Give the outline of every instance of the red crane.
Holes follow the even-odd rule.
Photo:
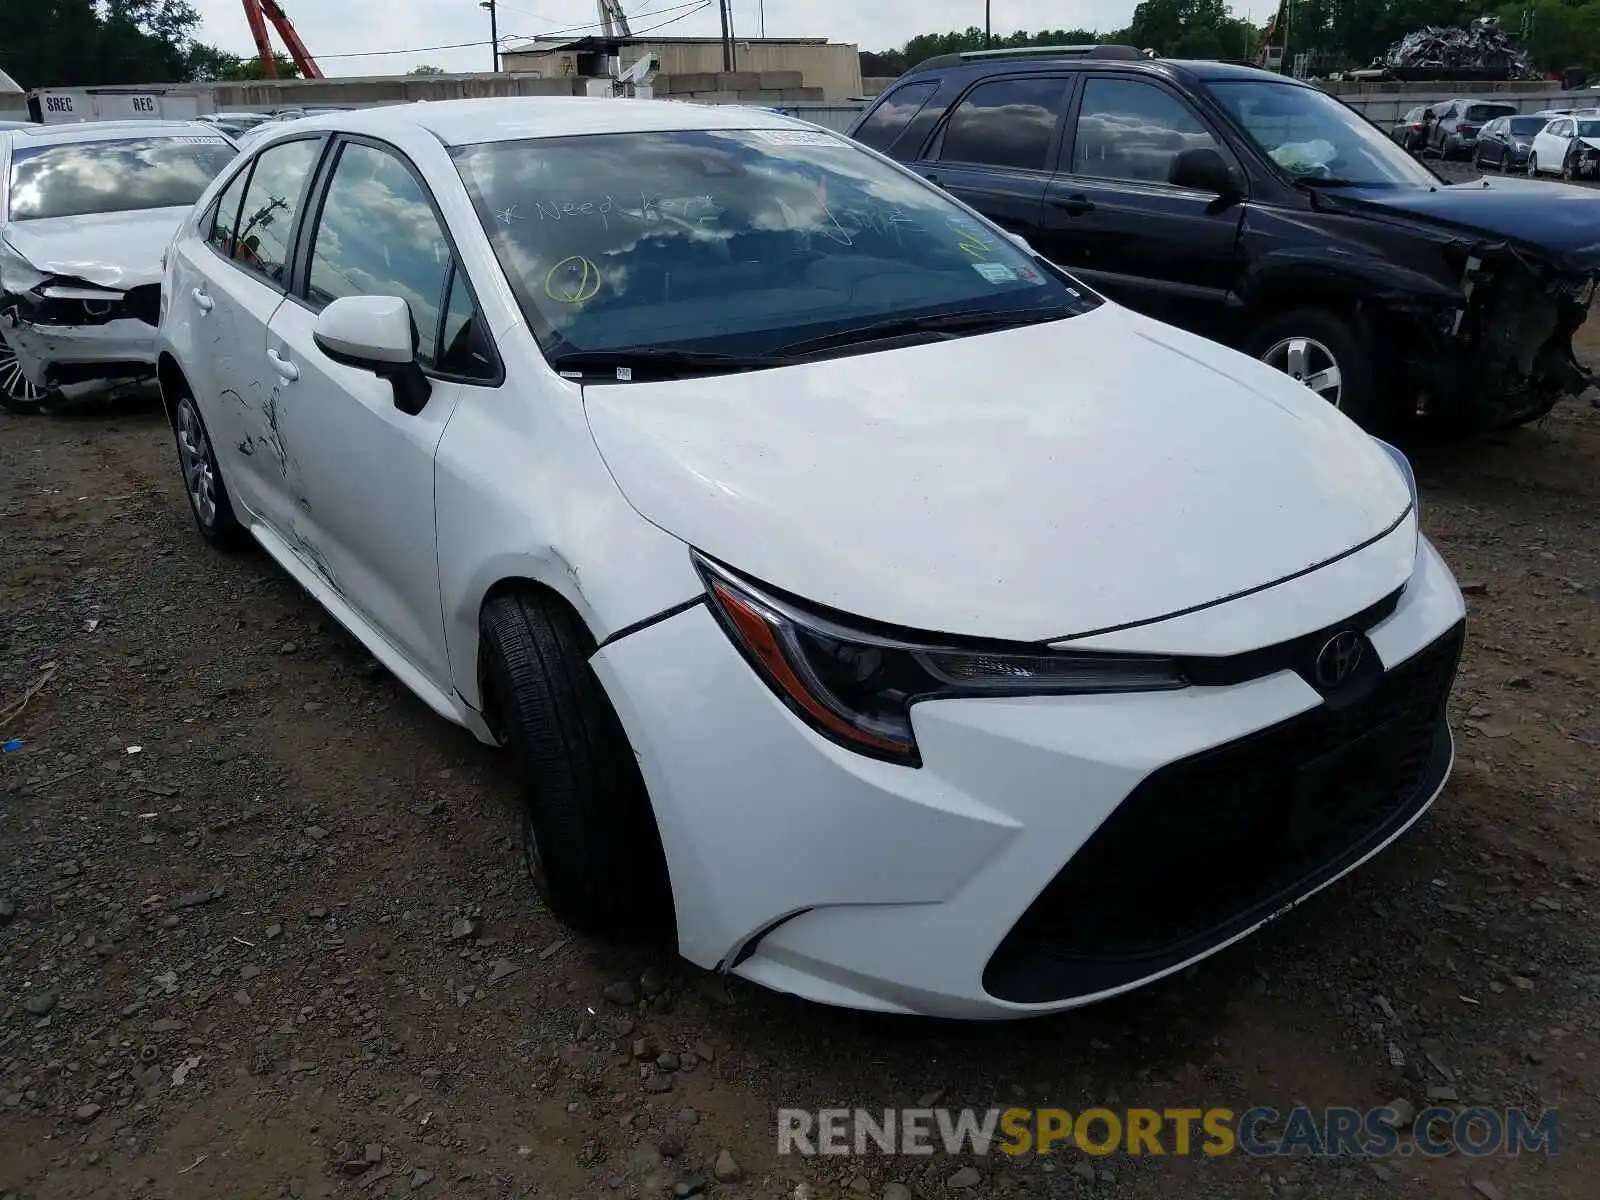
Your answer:
[[[272,22],[302,77],[309,79],[326,78],[277,0],[243,0],[246,15],[259,56],[265,78],[274,79],[278,77],[277,65],[266,26],[267,19]]]

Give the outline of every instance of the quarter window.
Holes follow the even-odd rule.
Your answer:
[[[948,122],[940,155],[943,160],[1040,171],[1047,166],[1059,111],[1065,96],[1066,81],[1058,76],[998,80],[978,85],[962,100]]]
[[[1187,107],[1160,87],[1135,80],[1092,78],[1086,81],[1074,144],[1073,171],[1077,175],[1152,183],[1166,183],[1179,154],[1188,150],[1207,148],[1222,152],[1217,142]]]
[[[271,146],[257,158],[238,218],[231,256],[276,282],[284,282],[290,239],[306,182],[312,170],[321,144],[319,140],[301,139]]]
[[[308,299],[317,308],[348,295],[398,296],[408,302],[416,331],[419,361],[424,368],[477,378],[494,372],[473,366],[473,352],[483,353],[470,293],[463,284],[456,286],[441,345],[441,319],[453,270],[451,249],[427,195],[416,176],[393,153],[365,144],[349,143],[343,147],[324,200],[312,247]]]
[[[854,136],[856,140],[880,152],[887,152],[916,114],[927,104],[939,87],[937,82],[920,82],[901,86],[883,100]]]
[[[226,257],[233,257],[237,239],[238,224],[242,198],[250,175],[250,168],[247,164],[224,189],[216,205],[213,221],[207,240]]]

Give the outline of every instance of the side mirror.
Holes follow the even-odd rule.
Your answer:
[[[1201,147],[1182,151],[1176,156],[1170,169],[1168,182],[1175,186],[1210,192],[1223,197],[1233,197],[1242,194],[1242,186],[1236,174],[1215,149]]]
[[[329,358],[344,365],[373,372],[391,383],[396,408],[410,416],[420,414],[431,393],[431,384],[416,360],[416,329],[406,300],[395,296],[352,296],[335,299],[319,314],[312,336],[319,350]]]

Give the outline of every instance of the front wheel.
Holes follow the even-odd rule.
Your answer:
[[[480,623],[486,723],[515,756],[523,790],[521,826],[525,864],[539,894],[559,921],[581,931],[597,933],[667,921],[672,902],[659,835],[638,763],[618,717],[588,661],[596,649],[592,638],[563,602],[537,592],[499,595],[484,606]]]
[[[38,415],[47,411],[51,397],[50,390],[33,385],[26,377],[14,352],[0,336],[0,408],[17,415]]]
[[[1577,177],[1575,157],[1570,154],[1563,161],[1561,172],[1563,180],[1571,182]]]
[[[1366,429],[1374,430],[1382,416],[1371,352],[1359,334],[1346,319],[1322,309],[1301,309],[1273,318],[1257,328],[1246,349],[1258,359],[1299,381]]]
[[[1538,176],[1537,155],[1530,152],[1527,164],[1527,175],[1531,178]]]

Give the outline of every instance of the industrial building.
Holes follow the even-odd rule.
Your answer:
[[[863,85],[858,46],[821,39],[738,38],[733,42],[733,72],[726,71],[723,42],[718,38],[626,38],[539,39],[507,48],[501,55],[501,70],[510,73],[526,73],[549,79],[600,73],[588,64],[609,54],[619,57],[624,65],[653,54],[658,64],[653,86],[655,96],[725,97],[731,93],[743,100],[801,100],[839,102],[862,97]],[[757,96],[750,92],[801,92],[805,94]]]

